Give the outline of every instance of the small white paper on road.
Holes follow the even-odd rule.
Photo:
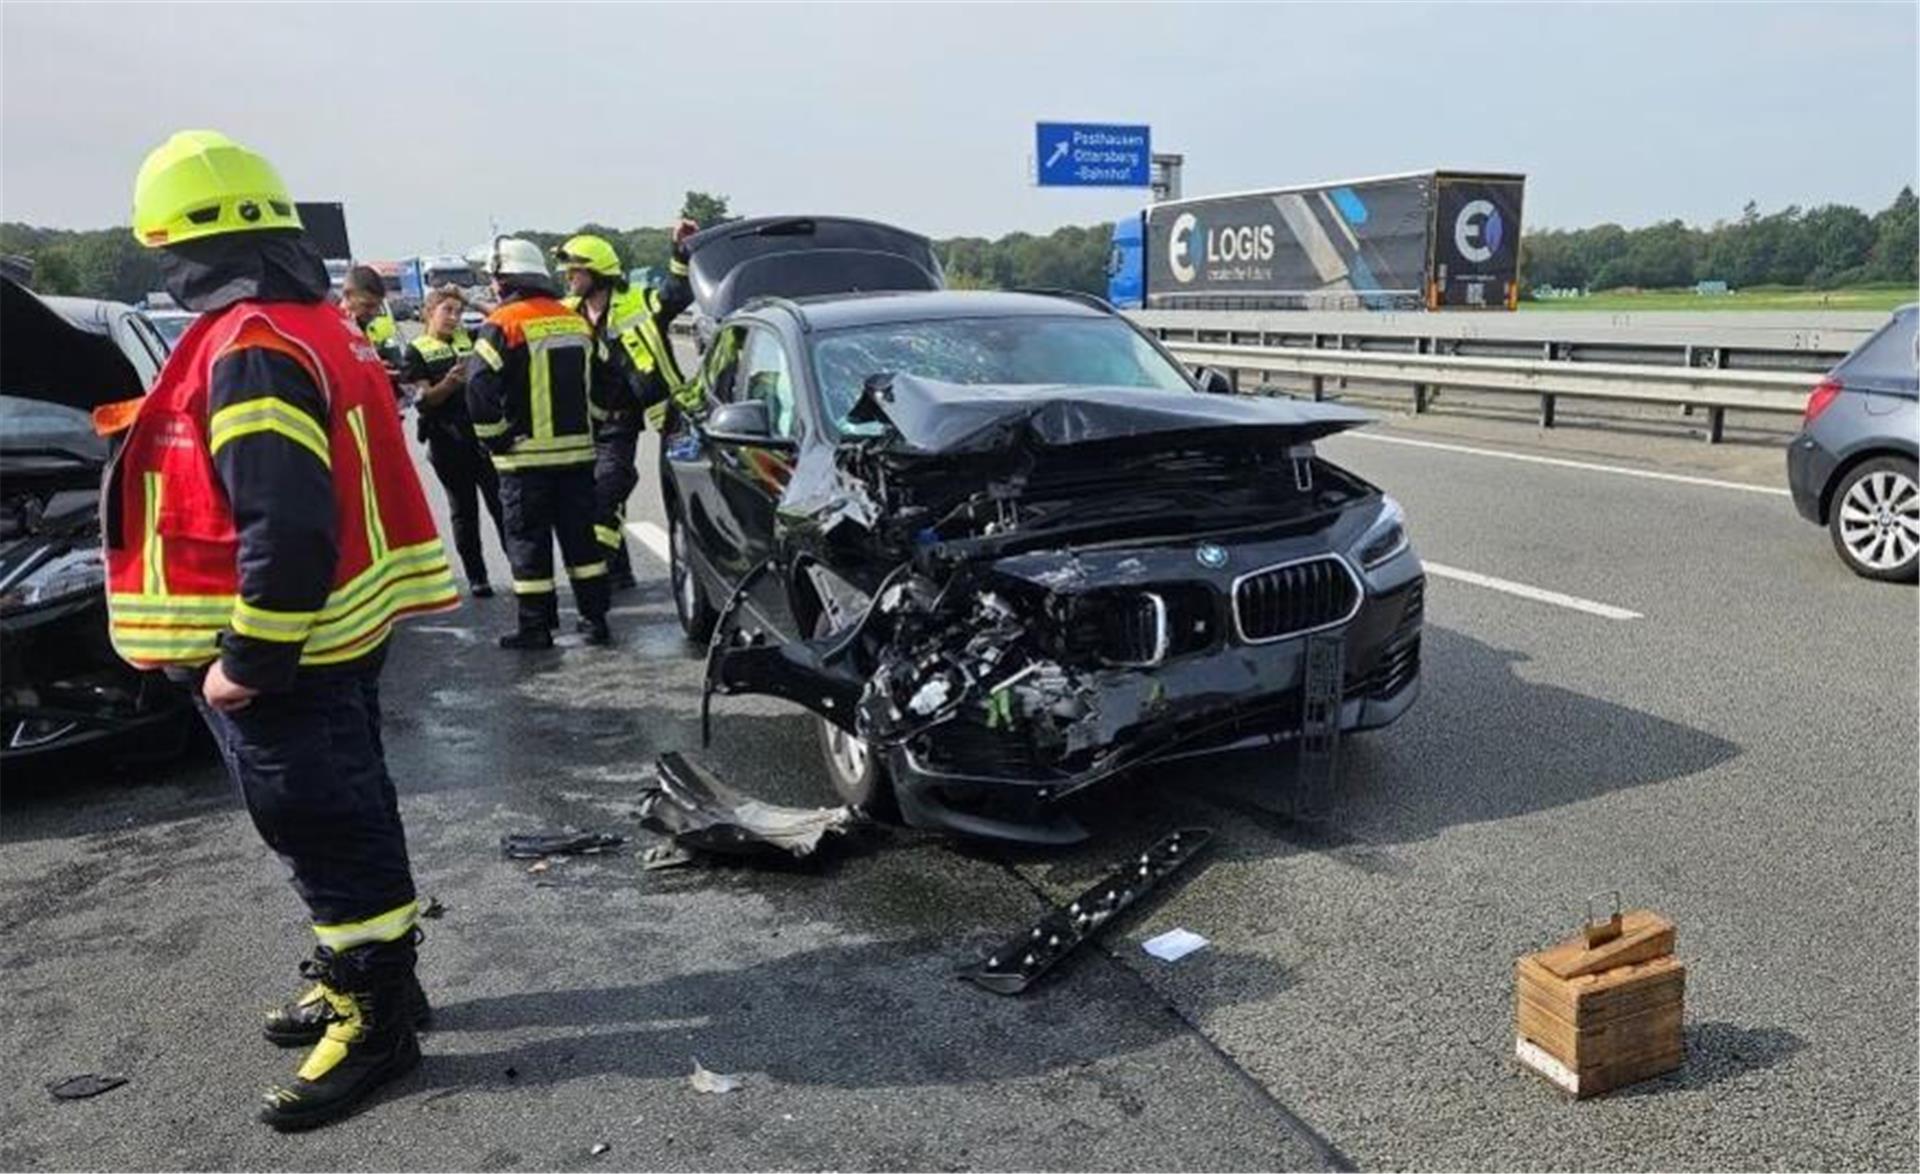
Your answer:
[[[1153,956],[1168,962],[1175,962],[1208,945],[1208,939],[1183,928],[1177,928],[1143,942],[1143,948]]]
[[[718,1094],[729,1093],[737,1090],[742,1086],[739,1076],[712,1072],[703,1067],[695,1057],[690,1082],[697,1092]]]

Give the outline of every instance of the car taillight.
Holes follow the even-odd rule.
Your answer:
[[[1811,426],[1819,415],[1825,411],[1842,391],[1840,382],[1832,378],[1826,378],[1819,382],[1812,390],[1806,405],[1803,418],[1803,428]]]

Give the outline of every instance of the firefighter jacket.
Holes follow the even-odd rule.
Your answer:
[[[596,366],[606,362],[606,353],[582,317],[545,293],[515,291],[489,316],[479,331],[469,362],[466,401],[476,436],[491,454],[495,469],[505,472],[593,463],[595,456],[592,437],[593,423],[605,413],[593,380]]]
[[[263,690],[287,687],[301,669],[352,663],[379,651],[399,618],[458,606],[458,593],[393,407],[389,381],[371,348],[325,303],[242,301],[201,317],[181,339],[109,468],[102,504],[111,639],[120,656],[139,667],[202,666],[218,658],[236,683]]]
[[[684,247],[678,244],[669,266],[669,278],[660,289],[636,285],[612,292],[604,317],[596,324],[598,336],[608,344],[608,376],[620,390],[607,392],[608,418],[602,433],[617,433],[634,427],[625,417],[643,411],[646,423],[657,431],[664,428],[667,403],[671,400],[685,413],[697,414],[703,404],[699,391],[681,371],[668,336],[671,324],[693,301]],[[581,298],[569,296],[563,304],[585,314]]]
[[[363,332],[368,341],[374,344],[377,349],[384,349],[396,343],[398,332],[397,325],[391,314],[383,311],[364,324]]]
[[[665,403],[674,389],[667,371],[657,360],[647,335],[658,333],[647,289],[631,288],[613,291],[600,321],[595,322],[582,298],[573,295],[562,300],[564,305],[585,317],[600,343],[604,360],[595,376],[605,413],[595,432],[602,437],[638,433],[646,410]]]

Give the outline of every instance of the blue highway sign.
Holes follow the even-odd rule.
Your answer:
[[[1150,128],[1146,126],[1041,122],[1036,124],[1036,165],[1038,186],[1105,187],[1150,187]]]

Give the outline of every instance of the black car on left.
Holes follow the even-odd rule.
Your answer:
[[[690,636],[710,639],[709,690],[782,696],[816,713],[828,778],[849,803],[919,826],[990,838],[1061,843],[1084,835],[1061,802],[1097,783],[1157,762],[1247,743],[1329,738],[1394,722],[1419,694],[1423,575],[1398,505],[1374,485],[1318,456],[1314,441],[1369,419],[1349,408],[1227,393],[1217,372],[1196,379],[1149,336],[1096,299],[1075,295],[943,290],[937,258],[923,237],[863,221],[808,217],[751,220],[710,229],[690,241],[690,279],[706,321],[702,419],[682,420],[663,437],[661,470],[677,610]]]
[[[0,771],[90,748],[111,749],[119,760],[175,754],[189,742],[195,724],[187,697],[158,674],[136,671],[121,660],[109,644],[98,505],[101,475],[110,455],[109,443],[95,432],[92,409],[139,398],[150,387],[169,353],[165,340],[139,312],[118,302],[40,296],[8,277],[0,280],[0,504]]]

